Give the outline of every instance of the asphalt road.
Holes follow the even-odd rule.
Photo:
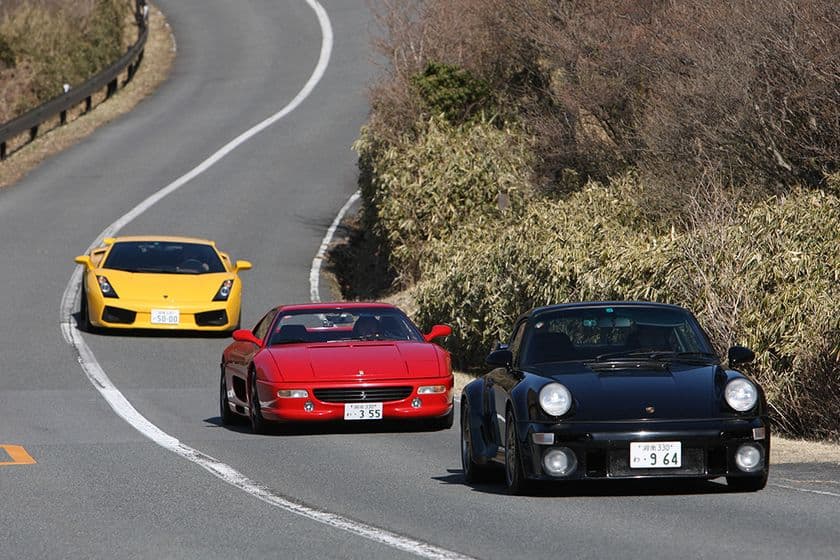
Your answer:
[[[80,365],[77,350],[62,337],[61,301],[74,270],[73,262],[106,228],[151,195],[190,171],[234,137],[281,110],[295,97],[316,69],[324,35],[315,12],[305,0],[159,0],[177,36],[178,54],[171,80],[133,112],[41,166],[18,185],[0,191],[0,484],[0,558],[387,558],[464,555],[482,558],[837,558],[840,554],[840,469],[830,465],[789,465],[773,468],[768,489],[755,494],[728,493],[723,484],[602,484],[571,488],[545,488],[546,497],[510,497],[499,484],[464,485],[459,462],[457,429],[433,433],[402,431],[392,427],[317,430],[287,435],[260,436],[219,426],[217,403],[218,361],[226,339],[81,334],[102,372],[145,419],[199,457],[208,457],[245,478],[237,486],[146,436],[117,415]],[[372,24],[365,0],[322,1],[334,33],[328,68],[312,92],[297,108],[124,226],[121,234],[166,233],[210,237],[237,258],[253,260],[255,268],[244,273],[244,325],[252,325],[269,305],[309,300],[309,267],[330,222],[355,188],[355,158],[350,146],[368,112],[363,90],[375,72],[369,42]]]

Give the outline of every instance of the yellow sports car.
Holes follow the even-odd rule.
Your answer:
[[[218,251],[213,241],[183,237],[132,236],[106,239],[103,246],[75,258],[75,262],[85,266],[80,309],[81,325],[87,330],[99,328],[230,331],[240,328],[241,283],[237,272],[252,268],[251,262],[240,260],[233,264],[226,253]]]

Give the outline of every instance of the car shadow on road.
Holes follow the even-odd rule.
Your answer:
[[[678,479],[659,479],[657,480],[595,480],[556,482],[534,482],[526,495],[533,497],[618,497],[643,496],[675,496],[732,493],[725,483],[707,480]],[[481,482],[466,483],[462,469],[447,469],[447,475],[431,478],[445,484],[469,486],[473,491],[492,494],[507,494],[504,484],[504,472],[502,468],[489,470]]]
[[[306,424],[277,424],[270,426],[268,433],[263,435],[267,437],[289,436],[334,435],[367,434],[420,433],[442,431],[432,429],[419,422],[407,421],[356,421],[351,423],[340,421],[342,422],[321,422]],[[241,423],[229,424],[223,424],[220,417],[216,416],[204,419],[205,423],[212,427],[222,428],[239,433],[257,435],[253,434],[247,419],[242,419]]]

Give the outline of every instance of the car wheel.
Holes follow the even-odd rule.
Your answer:
[[[469,421],[469,408],[466,404],[465,398],[462,398],[461,413],[460,417],[461,427],[461,458],[464,478],[467,483],[485,481],[489,470],[484,466],[477,463],[473,460],[473,441],[472,432]]]
[[[228,395],[226,380],[224,372],[224,365],[222,367],[220,386],[220,417],[222,425],[230,425],[235,423],[238,419],[238,415],[237,415],[231,411]]]
[[[736,492],[755,492],[761,490],[766,486],[768,478],[767,472],[761,476],[753,477],[726,477],[727,487]]]
[[[510,494],[518,495],[526,493],[528,486],[528,482],[524,475],[520,447],[520,443],[516,435],[515,419],[512,412],[508,412],[506,416],[505,429],[505,479],[507,488]]]
[[[268,431],[268,424],[264,419],[261,414],[258,394],[256,377],[254,373],[252,373],[250,379],[249,417],[252,430],[254,434],[266,434]]]

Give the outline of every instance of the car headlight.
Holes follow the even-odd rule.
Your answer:
[[[431,386],[422,386],[418,387],[417,394],[433,394],[442,393],[446,392],[446,385],[433,385]]]
[[[213,301],[227,301],[232,289],[233,283],[233,279],[226,279],[221,285],[213,299]]]
[[[561,416],[567,413],[571,407],[572,403],[572,398],[570,392],[564,385],[557,383],[550,383],[541,388],[539,395],[539,402],[544,411],[550,415],[555,416]]]
[[[743,412],[750,410],[756,405],[758,398],[758,391],[755,385],[748,380],[742,378],[738,378],[729,382],[725,388],[724,393],[727,404],[736,411]]]
[[[105,276],[99,275],[97,279],[101,293],[102,293],[103,297],[110,298],[117,298],[119,297],[114,289]]]

